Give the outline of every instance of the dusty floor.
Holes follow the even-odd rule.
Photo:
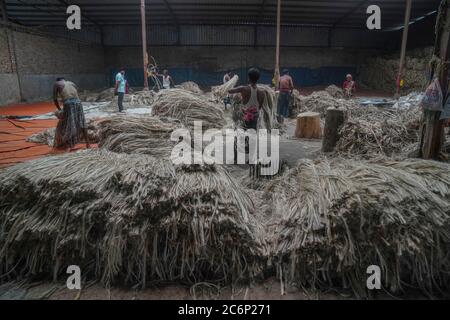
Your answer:
[[[98,283],[82,283],[82,290],[68,290],[64,282],[38,282],[32,283],[12,282],[0,285],[0,300],[17,300],[21,299],[34,300],[44,299],[49,300],[339,300],[358,299],[349,292],[341,292],[331,289],[327,292],[322,292],[311,290],[292,288],[285,288],[282,295],[280,282],[273,278],[260,283],[247,286],[221,288],[209,283],[200,283],[193,286],[185,286],[177,284],[170,284],[148,285],[146,289],[139,288],[125,288],[117,287],[109,289]],[[375,293],[369,298],[386,300],[405,299],[416,299],[427,298],[419,295],[393,296],[381,290]]]

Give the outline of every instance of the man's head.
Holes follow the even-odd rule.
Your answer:
[[[57,79],[56,77],[56,82],[64,81],[65,80],[64,77],[58,77]]]
[[[166,77],[168,75],[168,71],[169,70],[165,69],[164,68],[163,73]]]
[[[287,69],[283,69],[282,74],[285,75],[289,75],[289,70]]]
[[[260,71],[256,68],[251,68],[248,72],[248,78],[250,83],[252,84],[256,84],[258,81],[260,77]]]
[[[353,79],[351,74],[347,74],[346,78],[349,82],[350,81]]]
[[[125,73],[125,68],[124,67],[120,67],[119,70],[119,71],[123,76]]]

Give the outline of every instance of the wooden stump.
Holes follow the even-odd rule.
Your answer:
[[[307,113],[302,113],[297,116],[297,122],[296,126],[295,137],[299,138],[316,139],[320,139],[322,136],[320,121],[320,114],[313,112],[305,112]]]
[[[339,139],[339,135],[338,133],[340,128],[343,124],[345,120],[345,111],[341,109],[331,108],[327,109],[325,126],[324,131],[324,135],[322,143],[322,152],[332,152],[336,146]]]

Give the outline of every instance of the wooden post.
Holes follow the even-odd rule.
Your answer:
[[[397,88],[396,95],[397,98],[400,97],[400,90],[401,88],[400,83],[402,79],[405,62],[406,51],[407,43],[409,28],[410,19],[412,4],[412,0],[406,0],[406,8],[404,26],[403,34],[402,39],[401,52],[399,70],[396,83]]]
[[[146,25],[146,21],[145,4],[145,0],[141,0],[141,16],[142,36],[142,42],[143,62],[144,86],[144,90],[148,90],[148,83],[147,66],[148,62],[147,55],[147,46]]]
[[[448,49],[450,33],[450,9],[449,0],[442,0],[439,10],[437,19],[436,38],[434,52],[434,56],[439,58],[441,63],[433,65],[431,80],[433,80],[435,76],[438,76],[442,90],[442,92],[444,99],[444,104],[447,96],[448,88],[448,71],[446,62],[448,59]],[[440,155],[445,138],[444,135],[444,121],[440,119],[441,112],[439,111],[424,110],[424,114],[421,129],[420,156],[425,159],[433,159],[438,160]]]
[[[279,87],[278,86],[280,75],[280,39],[281,19],[281,0],[277,0],[277,17],[276,38],[276,51],[275,64],[274,77],[275,83],[275,87]]]
[[[320,114],[315,112],[306,112],[298,115],[297,118],[297,123],[296,127],[295,136],[297,138],[315,139],[319,139],[322,137],[322,133],[320,121]]]
[[[326,114],[326,118],[324,132],[324,136],[322,142],[322,152],[330,152],[334,151],[334,149],[339,139],[339,131],[340,127],[344,124],[345,118],[345,111],[341,109],[333,108],[328,108]]]

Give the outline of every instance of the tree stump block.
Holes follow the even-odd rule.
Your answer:
[[[295,137],[299,138],[314,139],[319,139],[322,137],[322,133],[320,121],[320,114],[315,112],[306,112],[298,115],[297,118],[297,122],[296,126]]]
[[[333,152],[339,139],[339,131],[340,127],[344,124],[345,120],[345,111],[341,109],[331,108],[327,109],[323,140],[322,141],[322,152]]]

